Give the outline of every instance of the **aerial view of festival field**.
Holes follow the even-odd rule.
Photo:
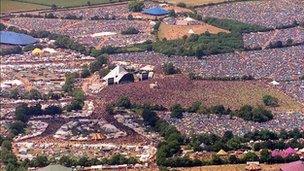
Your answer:
[[[304,171],[304,0],[0,0],[0,171],[186,171]]]

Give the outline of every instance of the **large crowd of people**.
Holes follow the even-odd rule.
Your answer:
[[[171,118],[170,115],[165,115],[165,120],[172,124],[176,126],[178,130],[187,135],[205,133],[214,133],[219,135],[223,135],[225,131],[232,131],[236,135],[243,135],[248,132],[252,132],[256,130],[262,130],[264,129],[273,131],[278,132],[281,130],[291,130],[295,128],[304,129],[303,124],[304,126],[304,118],[303,114],[299,113],[276,113],[273,120],[262,123],[244,121],[243,119],[235,117],[230,119],[230,116],[207,115],[201,114],[197,114],[185,113],[182,119]]]
[[[255,24],[267,27],[275,27],[283,25],[291,25],[295,21],[300,22],[304,22],[304,5],[302,0],[267,0],[263,1],[259,1],[241,2],[221,4],[196,8],[196,9],[203,17],[207,17],[226,18],[237,20],[242,22],[247,23]]]
[[[304,103],[304,81],[302,80],[298,80],[300,81],[292,81],[280,82],[278,86],[277,84],[278,88],[279,88],[288,94],[292,96],[298,100]]]
[[[31,30],[40,31],[48,31],[69,36],[79,42],[85,44],[89,46],[101,47],[108,46],[124,46],[132,44],[139,43],[143,42],[147,40],[153,40],[155,36],[151,35],[152,27],[148,21],[130,20],[103,20],[99,21],[87,20],[72,20],[56,19],[34,18],[13,18],[8,22],[11,24],[25,29],[31,31]],[[136,29],[140,32],[138,34],[128,35],[122,35],[121,32],[126,30],[131,27]]]
[[[292,28],[284,29],[280,29],[267,32],[248,33],[243,35],[244,47],[247,48],[251,49],[256,48],[266,48],[270,43],[274,43],[279,41],[282,42],[282,45],[294,44],[303,43],[304,41],[304,29],[300,27],[294,27]]]
[[[174,56],[168,57],[158,53],[150,52],[111,55],[109,60],[126,61],[137,63],[141,63],[159,66],[163,63],[171,61],[177,67],[183,71],[200,74],[204,77],[232,77],[237,76],[250,75],[257,79],[268,79],[266,78],[277,80],[289,80],[298,79],[304,71],[304,65],[299,65],[304,63],[303,53],[304,55],[304,45],[284,48],[268,49],[256,51],[249,51],[239,52],[208,56],[201,60],[191,57],[186,57]]]

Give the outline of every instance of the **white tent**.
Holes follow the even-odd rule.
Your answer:
[[[183,19],[188,22],[192,22],[196,21],[196,20],[190,17],[186,17],[188,18]]]
[[[125,75],[129,73],[121,66],[119,65],[117,66],[109,73],[103,78],[104,81],[108,81],[110,79],[114,79],[114,83],[119,83],[119,82],[122,78]]]
[[[269,84],[275,85],[279,85],[279,82],[278,82],[274,80]]]
[[[190,34],[194,34],[195,32],[191,29],[187,32]]]

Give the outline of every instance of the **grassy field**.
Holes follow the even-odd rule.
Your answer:
[[[219,3],[227,1],[228,0],[186,0],[188,1],[182,0],[165,0],[166,2],[174,4],[183,3],[184,3],[189,6],[193,6],[204,5],[212,3]]]
[[[216,34],[220,32],[227,32],[229,31],[213,26],[208,24],[196,25],[170,25],[163,23],[162,23],[159,28],[158,36],[160,39],[164,39],[165,38],[168,40],[172,40],[180,38],[182,38],[184,35],[189,36],[189,30],[193,30],[195,34],[201,34],[206,32],[207,31],[212,34]]]
[[[8,12],[13,12],[24,11],[40,9],[48,9],[49,7],[47,6],[35,4],[26,3],[20,2],[9,0],[0,0],[1,2],[1,7],[0,9],[1,13]]]
[[[88,1],[90,1],[91,4],[100,4],[112,2],[118,2],[118,0],[19,0],[20,1],[34,4],[38,4],[42,5],[51,6],[53,4],[57,5],[59,7],[73,7],[86,5]]]

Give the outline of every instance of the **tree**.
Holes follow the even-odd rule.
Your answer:
[[[170,109],[171,113],[171,117],[176,118],[182,118],[183,116],[183,114],[184,110],[180,104],[177,104],[173,105]]]
[[[157,120],[158,120],[157,115],[155,112],[147,108],[144,108],[143,113],[142,111],[142,116],[144,123],[152,127],[155,127]]]
[[[260,161],[263,162],[269,162],[271,158],[270,153],[267,149],[263,149],[260,153]]]
[[[24,103],[16,107],[15,112],[15,116],[17,121],[18,120],[23,122],[27,122],[29,117],[30,112],[28,107],[26,103],[25,105]]]
[[[48,115],[57,115],[58,113],[58,115],[62,113],[62,108],[58,106],[52,105],[49,106],[45,108],[45,113]]]
[[[126,35],[138,34],[139,32],[139,30],[133,27],[130,27],[125,30],[121,32],[121,34]]]
[[[116,104],[118,107],[123,107],[128,109],[131,108],[132,105],[131,102],[128,97],[124,96],[120,98],[119,99]]]
[[[78,160],[78,165],[86,167],[91,165],[91,164],[88,157],[84,156],[82,157]]]
[[[90,74],[91,74],[89,69],[87,65],[85,65],[82,70],[81,76],[82,78],[86,78],[90,76]]]
[[[179,7],[185,8],[186,6],[186,4],[182,2],[180,2],[176,5]]]
[[[74,101],[75,100],[83,103],[85,100],[86,99],[85,94],[82,89],[75,89],[73,92]]]
[[[42,96],[40,92],[36,89],[32,89],[27,93],[26,97],[31,100],[35,100],[42,99]]]
[[[233,138],[229,140],[228,140],[227,144],[228,148],[233,149],[231,150],[236,150],[241,148],[242,147],[242,143],[240,139],[240,138],[235,137],[237,138]]]
[[[142,1],[136,0],[132,0],[134,1],[130,1],[128,4],[129,11],[134,12],[139,12],[143,10],[144,6],[144,2]]]
[[[12,145],[10,141],[8,140],[4,140],[1,145],[1,150],[5,150],[10,151],[12,150]]]
[[[241,161],[234,155],[230,155],[232,156],[229,156],[228,160],[230,164],[237,164]]]
[[[278,106],[278,99],[274,97],[273,97],[270,95],[266,95],[265,96],[264,95],[262,99],[263,103],[267,106],[276,107]]]
[[[163,70],[166,75],[169,75],[176,74],[180,71],[172,64],[174,63],[168,62],[170,63],[165,63],[163,67]]]
[[[9,128],[10,132],[14,135],[18,135],[25,132],[24,127],[25,129],[26,125],[24,122],[20,121],[16,121],[14,122],[11,124],[10,124]]]
[[[259,157],[253,152],[249,152],[245,154],[243,158],[244,161],[258,161],[259,159]]]
[[[51,9],[55,11],[56,9],[57,11],[57,5],[56,4],[52,4],[51,7]]]
[[[45,156],[37,156],[37,157],[33,159],[30,163],[30,166],[35,167],[44,167],[50,164],[49,163],[49,162],[47,157]]]

